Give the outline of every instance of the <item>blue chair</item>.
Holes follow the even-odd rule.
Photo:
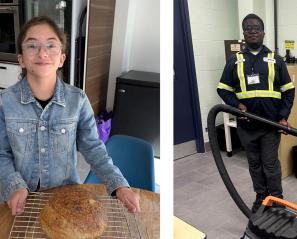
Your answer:
[[[145,141],[134,137],[123,135],[114,135],[106,142],[106,148],[108,153],[111,157],[115,165],[120,169],[122,173],[129,183],[131,187],[135,187],[144,189],[149,190],[154,192],[155,190],[154,160],[154,156],[153,149],[152,145]],[[102,183],[102,181],[98,179],[95,173],[91,170],[85,180],[84,184],[95,184]]]

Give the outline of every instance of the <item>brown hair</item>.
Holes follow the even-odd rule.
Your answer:
[[[66,34],[62,31],[61,30],[53,20],[46,16],[38,16],[40,17],[35,17],[31,19],[23,25],[18,36],[17,41],[17,53],[19,54],[23,54],[22,49],[22,44],[24,40],[29,29],[34,26],[41,25],[45,24],[52,28],[52,29],[55,33],[60,41],[62,45],[62,53],[67,53],[67,38]],[[27,75],[26,69],[22,68],[21,78],[22,78]]]

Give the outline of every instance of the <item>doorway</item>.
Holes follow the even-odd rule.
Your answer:
[[[202,129],[201,116],[199,102],[198,90],[195,67],[191,33],[187,0],[174,0],[174,70],[175,74],[174,79],[174,142],[175,148],[181,148],[175,151],[181,152],[181,149],[186,149],[189,144],[190,146],[189,150],[182,150],[183,152],[179,157],[188,155],[192,153],[201,152],[205,152]],[[194,150],[196,152],[190,152]]]

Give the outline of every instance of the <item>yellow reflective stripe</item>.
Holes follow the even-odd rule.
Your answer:
[[[279,92],[274,91],[260,90],[256,90],[252,91],[236,93],[237,98],[240,99],[253,98],[257,97],[262,98],[274,98],[281,99],[281,93]]]
[[[244,72],[244,66],[243,62],[244,62],[243,58],[243,54],[237,53],[236,52],[237,62],[238,62],[237,65],[237,74],[240,81],[240,87],[242,92],[246,92],[246,88]]]
[[[217,87],[219,89],[223,89],[233,92],[235,91],[233,87],[232,89],[232,87],[220,82]]]
[[[295,88],[292,82],[291,82],[289,83],[288,83],[284,85],[283,84],[280,88],[281,92],[284,92],[290,89],[294,89]]]
[[[274,52],[270,53],[269,52],[267,56],[268,66],[268,89],[269,91],[273,91],[274,89],[274,85],[275,69],[275,65],[273,60],[271,59],[274,59]]]

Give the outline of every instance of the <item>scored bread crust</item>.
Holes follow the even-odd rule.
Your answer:
[[[41,211],[40,216],[40,223],[42,228],[49,238],[54,239],[94,239],[103,234],[107,226],[107,216],[103,207],[103,203],[96,198],[96,195],[84,189],[71,187],[65,187],[60,192],[55,194],[44,207]]]

